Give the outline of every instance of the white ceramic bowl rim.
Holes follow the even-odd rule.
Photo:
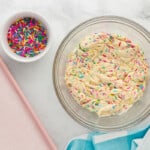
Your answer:
[[[1,40],[2,46],[3,49],[8,56],[13,59],[17,61],[26,63],[27,62],[32,62],[37,60],[44,56],[48,51],[50,47],[50,29],[49,25],[44,17],[37,13],[38,12],[28,11],[21,11],[19,12],[18,12],[14,14],[9,17],[4,25],[2,32]],[[10,26],[10,25],[18,19],[25,17],[31,17],[36,19],[37,20],[41,21],[41,22],[46,29],[47,31],[48,41],[46,47],[43,51],[43,52],[33,57],[23,57],[16,54],[12,52],[10,46],[8,45],[7,38],[7,33]]]

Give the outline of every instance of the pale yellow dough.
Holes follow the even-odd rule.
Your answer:
[[[145,89],[148,80],[149,72],[149,67],[143,53],[138,46],[134,44],[128,38],[117,35],[112,35],[104,33],[94,33],[84,38],[74,50],[69,54],[65,72],[65,78],[66,84],[71,94],[78,104],[87,109],[98,114],[98,116],[108,116],[113,115],[120,114],[128,110],[135,102],[141,98]]]

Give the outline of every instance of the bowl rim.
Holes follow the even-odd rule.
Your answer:
[[[43,57],[48,51],[49,51],[51,42],[50,41],[51,37],[51,33],[50,26],[46,18],[37,12],[36,11],[26,10],[21,10],[23,11],[19,11],[14,13],[10,15],[9,15],[7,19],[3,25],[1,33],[2,37],[1,35],[1,42],[2,48],[5,53],[8,56],[12,59],[19,62],[23,63],[27,63],[36,61]],[[32,17],[36,19],[37,20],[41,21],[44,26],[46,29],[47,30],[48,42],[43,52],[33,57],[29,57],[27,58],[21,57],[17,55],[15,55],[11,52],[11,48],[6,44],[7,38],[6,40],[7,35],[6,35],[5,31],[8,30],[8,29],[12,22],[18,19],[18,18],[22,18],[24,17]]]
[[[66,107],[65,102],[66,101],[62,100],[62,96],[60,92],[57,87],[58,87],[57,79],[56,74],[57,74],[56,69],[58,65],[58,59],[63,51],[63,49],[68,42],[74,34],[82,30],[82,27],[93,22],[99,21],[108,21],[121,23],[125,25],[127,25],[133,28],[134,25],[134,30],[139,31],[150,44],[150,32],[141,25],[132,20],[128,19],[124,17],[111,15],[103,15],[105,16],[96,17],[89,19],[81,23],[72,29],[64,38],[60,44],[55,55],[53,65],[53,73],[52,71],[53,84],[55,91],[56,94],[59,101],[63,107],[64,109],[72,119],[76,121],[81,125],[89,129],[97,131],[109,132],[114,131],[124,130],[133,128],[136,125],[142,122],[143,121],[150,115],[150,107],[148,107],[148,109],[149,111],[143,111],[143,112],[139,118],[130,122],[129,123],[118,127],[118,126],[112,128],[108,127],[97,126],[91,122],[91,124],[89,120],[88,124],[85,120],[79,118],[81,117],[80,116],[72,112]],[[78,29],[81,28],[80,30]]]

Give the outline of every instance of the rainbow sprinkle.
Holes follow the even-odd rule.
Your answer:
[[[27,17],[25,17],[17,20],[9,27],[7,37],[8,43],[12,50],[12,52],[13,52],[20,56],[25,57],[33,57],[39,54],[44,51],[45,46],[46,47],[48,40],[46,29],[44,27],[41,23],[41,22],[33,18]]]

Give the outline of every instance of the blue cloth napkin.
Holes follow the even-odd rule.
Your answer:
[[[88,134],[82,135],[71,140],[68,145],[67,144],[66,150],[150,150],[150,126],[146,128],[136,131],[125,131],[106,133],[106,134],[104,133],[96,132]]]

